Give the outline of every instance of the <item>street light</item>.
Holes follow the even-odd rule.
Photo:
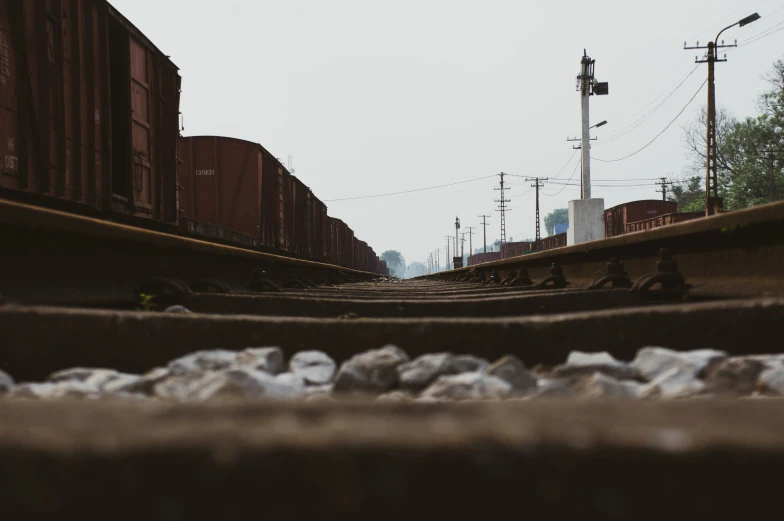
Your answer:
[[[605,120],[597,124],[590,127],[589,128],[589,129],[596,128],[606,125],[608,122]]]
[[[708,63],[708,101],[706,126],[707,130],[706,141],[707,145],[706,156],[706,179],[705,183],[706,195],[705,203],[707,216],[723,211],[723,204],[718,195],[717,154],[716,132],[715,81],[714,66],[715,62],[723,62],[728,60],[718,58],[717,49],[728,47],[737,47],[737,43],[726,45],[718,40],[723,32],[735,26],[743,27],[761,18],[757,12],[722,29],[717,35],[714,41],[708,43],[707,47],[700,47],[699,43],[694,47],[684,47],[684,49],[707,49],[707,55],[704,60],[694,59],[698,63]]]

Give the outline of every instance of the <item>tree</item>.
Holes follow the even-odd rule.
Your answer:
[[[406,263],[404,258],[400,252],[393,250],[388,250],[381,254],[380,259],[386,261],[391,275],[393,275],[402,278],[405,276],[406,267]]]
[[[569,221],[568,208],[561,208],[552,211],[546,216],[544,220],[546,230],[548,236],[552,236],[554,232],[554,228],[556,224],[562,224],[569,225]]]
[[[679,212],[705,212],[705,204],[704,179],[698,176],[693,176],[680,183],[675,183],[672,187],[668,200],[677,203]]]
[[[778,60],[767,78],[773,89],[760,95],[758,102],[762,114],[738,121],[723,109],[717,110],[716,127],[718,193],[724,200],[724,208],[728,210],[744,208],[764,203],[784,193],[784,177],[781,172],[784,161],[784,60]],[[706,158],[706,110],[704,106],[698,113],[695,120],[685,128],[684,143],[691,161],[687,171],[689,177],[682,181],[683,185],[674,187],[671,200],[678,202],[680,211],[704,211],[704,186]]]
[[[413,262],[408,266],[407,275],[408,278],[412,278],[427,275],[427,270],[426,266],[422,263],[418,262]]]

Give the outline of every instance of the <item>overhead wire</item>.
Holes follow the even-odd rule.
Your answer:
[[[708,80],[706,79],[692,97],[675,117],[668,123],[666,127],[651,140],[642,147],[634,152],[623,157],[609,160],[597,158],[591,156],[592,159],[602,162],[608,163],[621,161],[630,158],[644,150],[653,143],[670,128],[673,123],[679,118],[702,90]]]
[[[468,183],[490,178],[495,177],[495,175],[491,175],[468,180],[445,184],[409,190],[381,194],[331,199],[325,199],[324,202],[331,202],[363,199],[383,197],[418,192]]]
[[[619,139],[633,130],[638,127],[649,118],[667,102],[680,88],[695,72],[700,67],[697,65],[679,82],[680,83],[656,105],[650,110],[631,124],[618,132],[602,140],[601,142],[594,146],[610,143]]]

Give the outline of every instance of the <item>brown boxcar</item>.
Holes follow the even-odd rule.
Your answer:
[[[520,256],[530,252],[534,242],[513,242],[509,243],[502,244],[501,248],[502,258],[510,258]]]
[[[321,262],[328,262],[329,258],[329,223],[327,213],[327,206],[312,193],[312,219],[313,223],[312,232],[312,239],[314,259]]]
[[[501,252],[487,252],[473,255],[468,257],[468,266],[471,266],[484,263],[503,259]]]
[[[368,246],[365,241],[357,240],[356,244],[357,248],[355,254],[355,268],[362,271],[370,271],[367,257],[368,253]]]
[[[626,223],[641,221],[652,218],[660,215],[677,212],[677,204],[669,201],[653,200],[640,200],[619,205],[605,210],[604,214],[605,230],[605,236],[610,237],[626,233]]]
[[[177,67],[123,16],[104,0],[2,0],[0,11],[0,152],[3,158],[0,186],[6,195],[24,197],[46,204],[61,201],[99,210],[114,211],[172,223],[176,222],[176,192],[178,123],[180,80]]]
[[[333,253],[333,264],[345,267],[351,267],[353,256],[353,243],[354,239],[353,232],[342,220],[330,217],[330,221],[333,228],[334,239],[333,242],[334,246]]]
[[[262,211],[264,195],[262,191],[263,167],[263,150],[260,145],[239,139],[211,136],[194,136],[180,139],[180,151],[181,165],[179,183],[181,189],[180,202],[181,218],[212,224],[252,236],[258,242],[262,241]]]
[[[552,235],[553,236],[546,237],[534,242],[532,247],[532,251],[545,251],[567,246],[567,234],[565,231],[564,233]]]
[[[704,212],[676,212],[674,213],[666,214],[651,218],[626,224],[626,233],[629,233],[646,230],[686,221],[700,218],[705,216]]]
[[[287,229],[289,211],[286,206],[289,190],[288,173],[278,160],[260,144],[234,138],[217,136],[193,136],[180,139],[180,216],[181,226],[197,230],[206,229],[187,225],[190,220],[211,224],[252,237],[257,244],[282,251],[290,251],[290,239]]]

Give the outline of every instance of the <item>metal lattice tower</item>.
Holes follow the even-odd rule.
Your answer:
[[[526,181],[534,181],[535,184],[530,185],[536,189],[536,239],[538,242],[541,238],[540,227],[540,218],[539,195],[539,190],[544,186],[542,182],[549,180],[549,178],[540,178],[537,177],[533,178],[527,178]]]
[[[511,209],[507,208],[507,203],[511,202],[511,199],[505,199],[505,187],[504,178],[507,174],[503,172],[498,174],[500,177],[500,187],[494,189],[500,192],[501,199],[494,201],[500,205],[495,211],[500,211],[501,217],[501,234],[500,243],[503,245],[506,241],[505,213]]]

